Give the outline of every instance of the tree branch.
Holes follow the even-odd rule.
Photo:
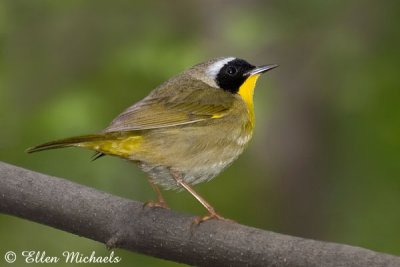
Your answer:
[[[143,208],[143,203],[129,200],[115,196],[62,179],[35,172],[0,162],[0,212],[13,215],[47,225],[104,243],[108,246],[121,248],[183,263],[205,266],[340,266],[400,266],[400,257],[393,256],[347,245],[310,240],[279,234],[225,221],[211,220],[196,226],[191,226],[192,216],[158,208]]]

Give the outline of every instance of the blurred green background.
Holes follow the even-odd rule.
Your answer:
[[[260,79],[255,94],[257,124],[254,137],[248,149],[236,163],[211,182],[197,186],[197,190],[216,207],[221,214],[240,223],[287,234],[355,245],[400,256],[400,114],[399,49],[400,1],[254,1],[41,1],[8,0],[0,2],[0,45],[1,49],[0,76],[0,160],[30,169],[61,177],[123,197],[145,201],[155,197],[144,176],[134,165],[109,156],[90,163],[92,152],[78,149],[55,150],[31,155],[23,153],[27,147],[54,139],[99,131],[124,109],[145,96],[149,91],[168,78],[197,63],[218,56],[238,56],[258,65],[276,63],[281,66]],[[89,254],[94,250],[98,256],[110,254],[102,244],[28,221],[0,214],[0,257],[7,251],[37,250],[52,255],[59,255],[66,250]],[[165,196],[173,209],[199,215],[206,212],[188,193],[166,192]],[[122,257],[121,266],[177,266],[177,264],[117,249],[116,255]]]

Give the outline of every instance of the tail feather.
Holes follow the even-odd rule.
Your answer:
[[[25,151],[28,153],[32,153],[41,151],[46,150],[60,148],[75,146],[79,146],[79,144],[82,144],[88,142],[94,142],[99,141],[106,140],[110,138],[111,137],[106,134],[94,134],[90,135],[86,135],[68,138],[53,141],[29,148]]]
[[[91,161],[94,161],[106,155],[107,154],[105,154],[101,152],[94,152],[96,153],[92,156]]]

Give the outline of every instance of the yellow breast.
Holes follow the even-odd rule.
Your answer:
[[[260,74],[256,74],[249,77],[240,87],[238,93],[246,104],[250,122],[252,128],[253,126],[254,128],[254,123],[255,119],[254,114],[254,106],[253,101],[254,89],[258,78],[259,78]]]

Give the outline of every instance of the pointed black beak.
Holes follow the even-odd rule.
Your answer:
[[[250,76],[258,74],[261,74],[273,69],[279,66],[276,64],[267,64],[269,65],[265,65],[257,67],[245,73],[244,76]]]

